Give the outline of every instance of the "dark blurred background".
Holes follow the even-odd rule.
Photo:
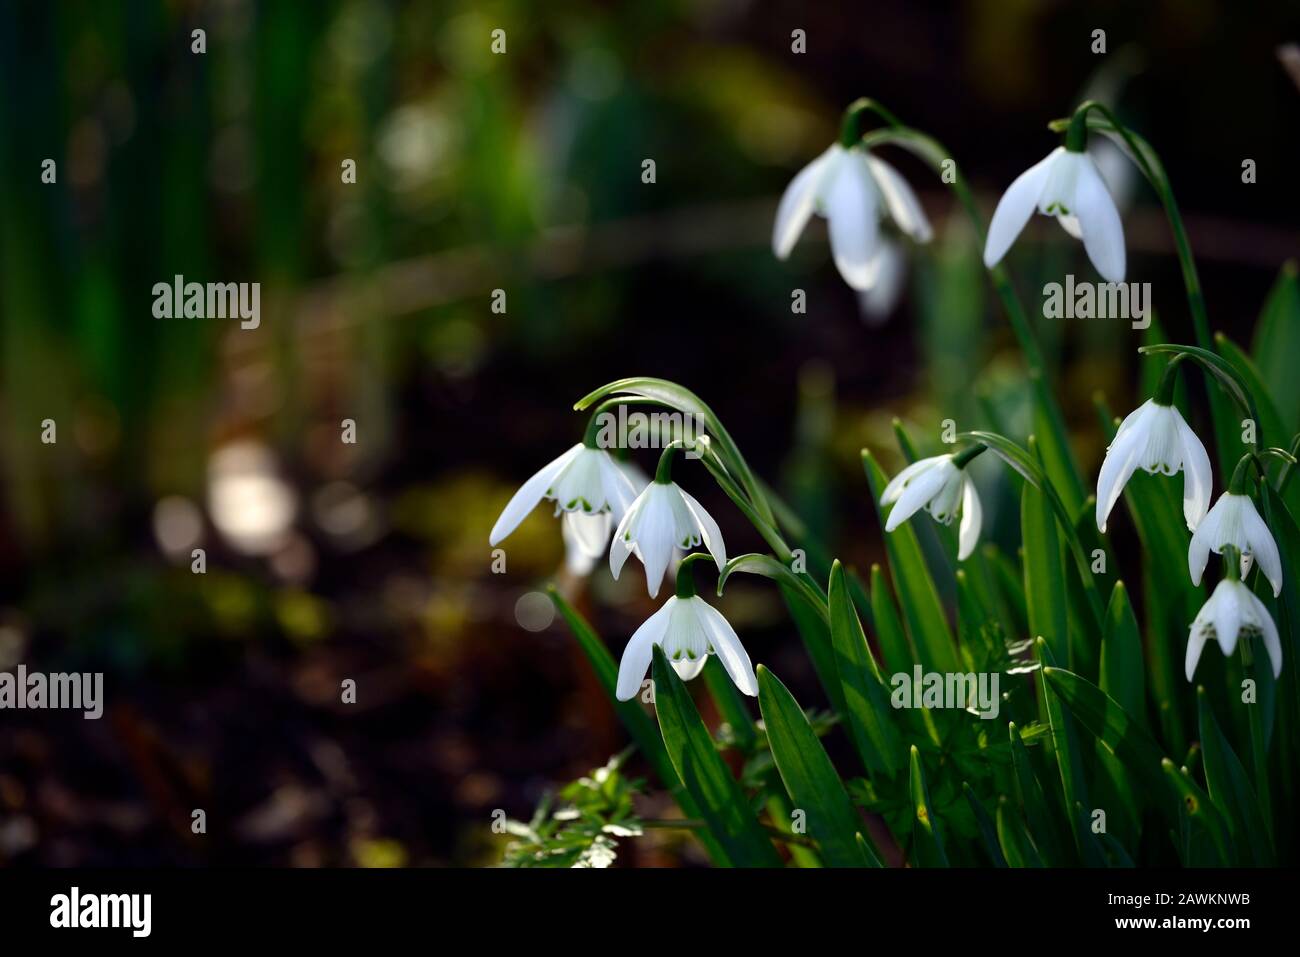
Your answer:
[[[969,428],[991,410],[1023,441],[1025,381],[967,225],[943,184],[911,156],[887,156],[916,187],[937,230],[934,244],[911,252],[906,290],[887,316],[867,316],[831,265],[820,220],[783,264],[768,246],[775,203],[791,176],[832,141],[849,101],[868,94],[948,145],[988,213],[1009,181],[1059,142],[1045,124],[1096,93],[1153,143],[1168,167],[1201,267],[1212,325],[1245,345],[1282,262],[1297,253],[1300,92],[1277,49],[1300,38],[1296,5],[1178,0],[1163,2],[762,3],[738,1],[621,3],[293,2],[4,2],[0,15],[0,668],[106,672],[106,714],[0,711],[0,864],[497,864],[506,838],[489,829],[494,809],[525,820],[544,791],[600,765],[626,741],[583,658],[540,594],[554,580],[594,622],[615,653],[652,608],[637,570],[616,584],[600,566],[585,580],[565,571],[558,524],[543,506],[507,541],[508,571],[493,575],[487,532],[515,486],[582,436],[574,400],[613,378],[655,374],[683,383],[715,408],[758,473],[779,487],[836,554],[864,569],[883,555],[857,452],[866,444],[896,468],[891,418],[901,416],[921,445],[935,447],[942,417]],[[1038,321],[1082,464],[1093,475],[1101,449],[1093,393],[1121,412],[1134,404],[1139,335],[1122,322]],[[1148,281],[1169,339],[1192,340],[1168,230],[1150,188],[1128,176],[1129,280]],[[817,687],[779,598],[760,582],[735,584],[721,605],[750,648],[814,704]],[[243,331],[233,319],[154,319],[152,285],[178,274],[191,281],[261,282],[261,327]],[[1032,314],[1044,282],[1092,273],[1078,244],[1038,217],[1008,260]],[[677,477],[718,516],[733,555],[762,544],[697,465],[682,463]],[[625,864],[693,863],[699,856],[681,837],[659,831],[624,850]],[[990,489],[988,528],[1009,503]],[[807,315],[790,312],[794,287],[807,290]],[[207,834],[191,833],[193,809],[206,810]],[[1242,184],[1242,160],[1256,160],[1257,183]],[[642,799],[647,817],[668,812],[655,795]],[[206,573],[191,572],[192,549],[205,549]],[[341,701],[343,680],[357,681],[356,704]],[[506,53],[492,54],[492,30],[505,30]],[[1106,30],[1106,55],[1091,52],[1095,29]],[[645,158],[656,160],[656,183],[640,181]],[[806,54],[791,52],[794,29],[806,31]],[[45,159],[56,160],[57,182],[41,183]],[[44,420],[56,423],[57,443],[41,442]]]

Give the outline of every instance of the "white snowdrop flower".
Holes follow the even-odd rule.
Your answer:
[[[1211,597],[1202,607],[1191,626],[1185,660],[1186,678],[1191,681],[1205,643],[1210,637],[1217,640],[1225,656],[1232,655],[1239,637],[1261,637],[1270,658],[1275,678],[1282,669],[1282,650],[1276,625],[1264,604],[1243,582],[1232,577],[1227,577],[1219,583]]]
[[[1109,515],[1130,478],[1139,467],[1151,474],[1175,475],[1180,469],[1184,474],[1183,511],[1188,529],[1194,531],[1208,510],[1212,486],[1211,464],[1204,446],[1173,405],[1154,398],[1145,402],[1125,418],[1108,448],[1098,478],[1096,501],[1096,518],[1098,529],[1104,533]]]
[[[758,690],[755,673],[749,657],[734,630],[721,613],[695,594],[689,567],[682,567],[677,593],[637,629],[628,642],[620,663],[616,692],[619,700],[628,700],[636,695],[651,664],[654,646],[658,644],[680,678],[689,681],[702,671],[710,654],[715,654],[738,689],[748,695],[757,696]]]
[[[859,147],[846,147],[837,142],[801,170],[788,185],[779,205],[772,236],[772,249],[778,259],[786,260],[814,212],[827,219],[832,254],[838,270],[849,285],[858,290],[868,289],[877,281],[882,269],[881,217],[887,216],[902,232],[918,242],[928,242],[932,236],[932,228],[914,191],[896,169]]]
[[[591,573],[597,562],[607,551],[613,526],[622,518],[623,510],[616,512],[610,511],[588,514],[581,511],[564,512],[561,519],[562,536],[565,546],[565,564],[570,573],[576,576],[583,577]],[[616,465],[628,479],[635,493],[639,493],[650,483],[642,469],[629,460],[617,460]]]
[[[984,256],[985,265],[991,268],[1001,261],[1036,209],[1042,214],[1054,216],[1071,236],[1082,240],[1091,262],[1104,279],[1110,282],[1122,282],[1125,274],[1125,249],[1123,229],[1118,209],[1093,159],[1085,152],[1073,152],[1062,145],[1014,180],[1000,200],[990,223]]]
[[[606,451],[579,443],[545,466],[524,483],[506,505],[490,533],[489,542],[493,547],[509,535],[543,499],[556,502],[556,515],[561,512],[576,513],[592,516],[608,511],[616,518],[622,516],[637,494],[631,482]],[[582,529],[583,537],[592,538],[596,529],[594,525]],[[571,526],[570,532],[577,535],[577,530]]]
[[[965,560],[973,551],[978,541],[982,523],[982,509],[976,489],[965,468],[969,461],[984,450],[984,445],[977,445],[955,456],[947,454],[919,460],[906,467],[888,483],[881,496],[881,505],[894,505],[884,527],[890,533],[924,507],[941,524],[950,524],[960,513],[958,560]]]
[[[1258,561],[1262,572],[1272,585],[1274,596],[1280,595],[1283,575],[1280,555],[1276,542],[1249,495],[1236,493],[1230,490],[1222,495],[1197,526],[1190,542],[1188,554],[1189,570],[1193,584],[1200,585],[1210,551],[1222,555],[1226,546],[1234,548],[1241,554],[1240,571],[1243,580],[1249,571],[1252,559]]]
[[[628,508],[615,532],[610,550],[610,566],[613,577],[617,579],[629,555],[635,554],[644,564],[649,595],[656,596],[675,549],[686,550],[703,544],[721,570],[726,562],[725,545],[718,525],[696,499],[668,478],[663,463],[672,453],[667,449],[657,476]]]

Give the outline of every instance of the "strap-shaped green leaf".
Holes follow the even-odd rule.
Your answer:
[[[1233,751],[1214,718],[1204,688],[1198,688],[1198,714],[1205,776],[1209,797],[1223,812],[1233,843],[1239,854],[1247,855],[1246,860],[1234,863],[1253,863],[1264,867],[1273,863],[1272,844],[1256,795],[1242,764]]]
[[[831,867],[868,867],[873,863],[859,848],[857,836],[864,826],[861,818],[854,808],[835,769],[801,708],[787,689],[772,672],[761,665],[757,669],[760,708],[767,731],[773,758],[795,809],[806,811],[809,831],[818,844],[824,862]]]
[[[665,747],[678,776],[698,806],[700,816],[736,866],[780,866],[782,861],[750,810],[748,800],[720,755],[685,686],[670,665],[660,647],[655,645],[652,669],[655,685],[655,706]]]
[[[832,642],[852,739],[867,771],[892,777],[903,768],[905,757],[889,698],[851,598],[842,565],[836,560],[832,566],[829,582],[829,596]]]
[[[914,815],[912,854],[912,865],[920,867],[948,867],[949,863],[939,822],[935,815],[918,748],[914,744],[910,751],[910,793]]]

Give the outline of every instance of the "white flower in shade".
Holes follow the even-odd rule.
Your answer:
[[[679,676],[684,680],[693,679],[703,668],[709,654],[715,654],[738,689],[748,695],[757,696],[758,690],[755,674],[749,657],[733,628],[719,612],[699,597],[693,595],[689,597],[674,596],[638,628],[627,644],[620,663],[616,692],[619,700],[628,700],[636,695],[651,663],[654,645],[659,645]]]
[[[1097,528],[1104,534],[1108,517],[1128,481],[1139,467],[1152,474],[1174,475],[1181,470],[1184,474],[1183,511],[1188,530],[1195,530],[1209,508],[1212,485],[1212,472],[1209,458],[1204,446],[1174,406],[1162,404],[1151,398],[1124,419],[1108,449],[1098,477],[1096,511]]]
[[[964,468],[957,466],[954,455],[947,454],[919,460],[904,468],[885,488],[881,497],[881,505],[894,505],[884,528],[890,533],[924,507],[941,524],[950,524],[960,513],[958,560],[965,560],[973,551],[978,541],[982,523],[982,509],[975,486]]]
[[[1229,491],[1222,495],[1197,526],[1191,540],[1188,553],[1189,570],[1193,584],[1199,585],[1211,551],[1221,555],[1226,546],[1234,547],[1241,555],[1241,577],[1245,577],[1249,570],[1252,559],[1258,561],[1261,570],[1271,584],[1275,598],[1280,594],[1283,575],[1279,550],[1270,531],[1259,514],[1250,496]]]
[[[1125,248],[1122,224],[1117,207],[1094,161],[1087,153],[1069,151],[1063,145],[1014,180],[1000,200],[990,223],[984,256],[985,265],[990,268],[1001,261],[1036,209],[1042,214],[1054,216],[1071,236],[1082,240],[1090,260],[1103,278],[1110,282],[1122,282],[1125,274]]]
[[[556,502],[556,512],[581,513],[591,517],[607,511],[620,518],[637,494],[633,485],[607,452],[579,443],[541,469],[525,482],[507,504],[490,533],[489,542],[493,547],[509,535],[543,499]],[[594,537],[595,524],[583,530],[584,537]],[[572,526],[569,532],[577,534]]]
[[[1275,678],[1282,669],[1282,650],[1276,625],[1264,604],[1243,582],[1232,578],[1226,578],[1219,583],[1211,597],[1201,608],[1190,629],[1185,665],[1186,678],[1191,681],[1205,643],[1210,637],[1217,640],[1225,656],[1232,655],[1239,637],[1261,637],[1270,658]]]
[[[726,562],[725,545],[718,525],[697,500],[673,482],[656,480],[650,483],[628,508],[615,532],[610,550],[610,569],[616,580],[629,555],[634,554],[643,562],[650,597],[656,596],[675,549],[687,550],[703,544],[721,570]]]
[[[858,147],[846,148],[837,142],[801,170],[788,185],[779,205],[772,236],[773,251],[778,259],[786,260],[813,213],[826,217],[834,262],[847,284],[860,291],[873,287],[882,269],[880,233],[880,219],[887,214],[901,231],[918,242],[929,242],[933,232],[917,196],[895,168]]]
[[[565,564],[570,573],[577,576],[586,576],[591,572],[608,547],[612,530],[624,513],[621,509],[618,513],[610,511],[588,514],[581,511],[564,512],[561,519],[562,536],[565,546]],[[632,461],[617,460],[616,465],[628,479],[635,493],[639,493],[650,482],[644,472]]]

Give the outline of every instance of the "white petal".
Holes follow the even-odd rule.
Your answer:
[[[566,548],[566,566],[572,574],[582,576],[589,574],[608,543],[612,520],[609,511],[590,515],[579,512],[566,512],[561,518],[562,535]]]
[[[1190,630],[1185,658],[1185,672],[1188,682],[1192,681],[1194,673],[1206,640],[1206,636],[1203,629],[1194,624]]]
[[[1001,261],[1036,209],[1052,163],[1064,149],[1059,147],[1045,158],[1017,177],[1008,188],[1000,200],[990,223],[984,254],[985,267],[991,268]]]
[[[1147,421],[1149,402],[1135,410],[1121,425],[1105,456],[1098,478],[1096,508],[1096,518],[1099,531],[1105,533],[1109,514],[1121,495],[1125,486],[1138,466],[1142,452],[1146,444],[1148,431]]]
[[[982,524],[982,507],[973,482],[968,474],[963,476],[962,514],[959,529],[959,541],[958,560],[963,561],[972,554],[978,542]]]
[[[938,456],[921,459],[910,464],[900,471],[886,486],[882,493],[880,500],[881,506],[895,503],[906,485],[918,474],[936,465],[941,460],[950,456]]]
[[[876,189],[861,151],[852,149],[843,159],[826,186],[825,203],[831,247],[835,263],[845,281],[855,289],[866,289],[872,277],[870,265],[875,255],[879,231],[879,213]]]
[[[906,257],[900,245],[883,235],[879,242],[876,256],[869,265],[870,283],[868,288],[859,292],[859,304],[864,318],[868,325],[876,325],[892,313],[902,294],[906,272]]]
[[[1204,445],[1183,419],[1176,408],[1171,407],[1181,441],[1184,478],[1183,508],[1188,530],[1194,530],[1206,514],[1209,507],[1212,491],[1212,468]]]
[[[1208,561],[1208,557],[1211,550],[1209,532],[1209,527],[1214,517],[1211,509],[1211,514],[1199,525],[1193,534],[1189,544],[1188,557],[1188,568],[1193,585],[1200,585]]]
[[[1241,513],[1245,536],[1251,554],[1258,563],[1262,572],[1272,585],[1274,596],[1279,596],[1282,587],[1283,573],[1278,547],[1269,529],[1248,497]]]
[[[1274,677],[1278,677],[1282,668],[1283,654],[1277,627],[1267,608],[1252,592],[1249,596],[1253,602],[1255,614],[1264,644],[1271,661]]]
[[[900,230],[917,242],[929,242],[933,235],[932,229],[918,198],[908,182],[888,163],[868,154],[867,161],[878,188],[884,199],[890,215]]]
[[[682,681],[690,681],[699,675],[707,663],[707,655],[692,660],[688,658],[670,661],[672,667]]]
[[[633,543],[628,540],[649,488],[648,485],[646,490],[642,492],[628,509],[619,523],[612,538],[609,558],[612,577],[617,580],[626,561],[633,551]]]
[[[1216,588],[1215,592],[1207,606],[1215,631],[1215,636],[1225,657],[1231,655],[1235,649],[1243,622],[1241,593],[1250,594],[1241,583],[1225,579]]]
[[[1075,188],[1072,211],[1078,221],[1085,248],[1095,268],[1108,282],[1117,283],[1124,281],[1126,255],[1123,230],[1118,210],[1094,162],[1085,154],[1076,154],[1081,156]]]
[[[952,478],[951,473],[956,470],[949,460],[919,473],[907,483],[890,513],[886,523],[886,532],[892,532],[917,511],[928,504]]]
[[[606,501],[616,520],[620,520],[627,509],[637,496],[638,491],[610,454],[606,452],[600,459],[600,478]]]
[[[714,650],[733,682],[740,691],[751,696],[758,696],[757,682],[750,658],[732,627],[719,612],[702,599],[695,598],[698,603],[697,612],[709,633]]]
[[[677,600],[675,595],[639,627],[629,640],[621,658],[615,696],[620,700],[630,700],[638,693],[651,663],[654,645],[661,643]]]
[[[644,565],[648,591],[651,597],[656,597],[673,554],[675,543],[675,524],[671,505],[666,496],[672,494],[668,485],[653,483],[645,493],[647,497],[634,536],[636,550]]]
[[[787,187],[779,204],[772,237],[773,252],[778,259],[786,259],[790,253],[814,211],[819,180],[833,151],[833,146],[804,167],[793,179]]]
[[[676,487],[697,528],[704,546],[714,558],[717,567],[720,572],[727,562],[726,548],[719,527],[716,522],[697,500],[683,489]]]
[[[545,466],[526,481],[509,501],[490,532],[489,541],[490,546],[495,546],[512,532],[545,496],[548,490],[562,472],[583,450],[584,446],[579,443]]]

